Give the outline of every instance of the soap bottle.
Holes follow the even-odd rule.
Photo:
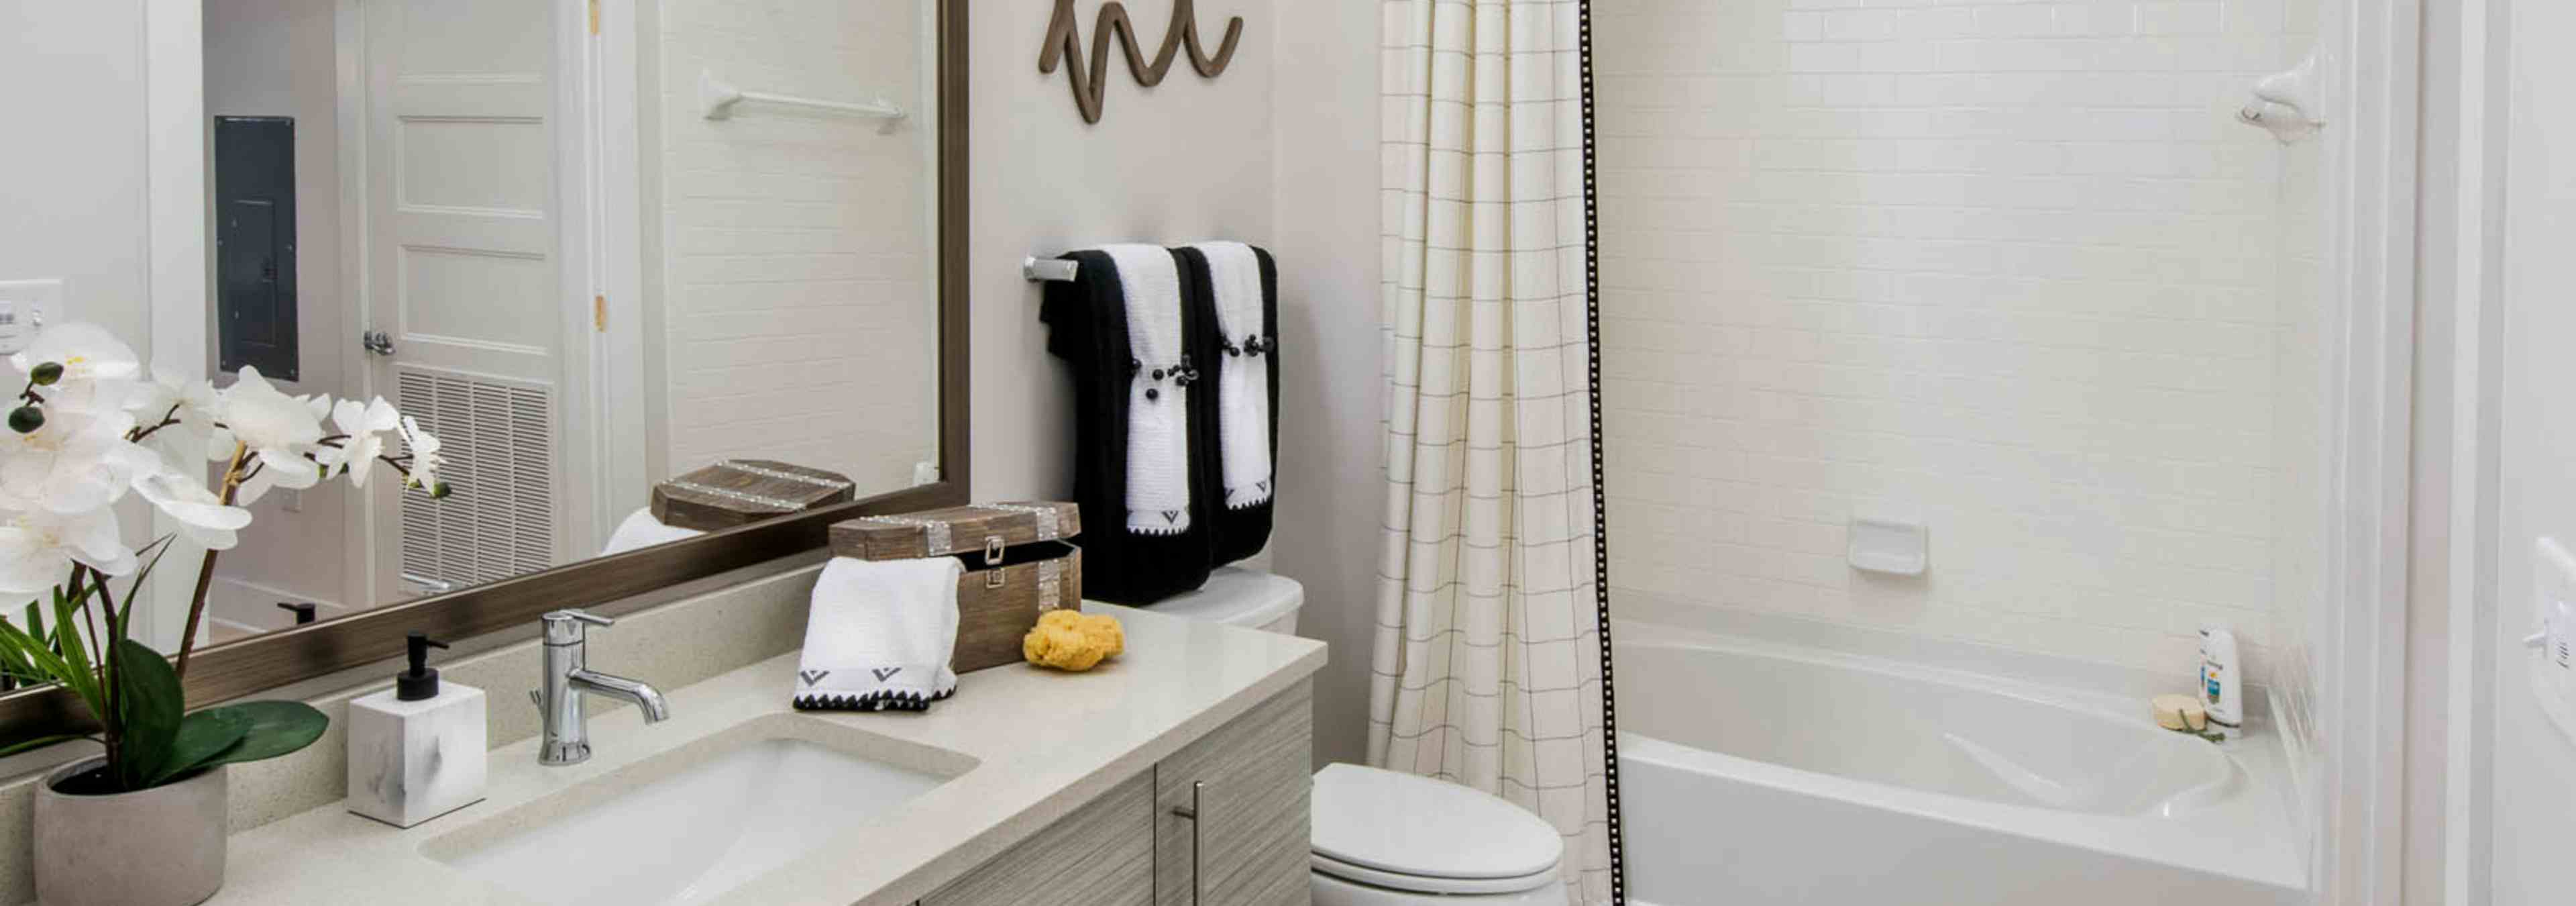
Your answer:
[[[405,829],[481,800],[485,793],[488,760],[485,694],[482,690],[441,681],[437,671],[427,666],[428,649],[449,647],[415,631],[407,637],[407,669],[397,675],[394,688],[353,700],[348,707],[347,808],[352,812]]]
[[[2230,739],[2241,735],[2242,719],[2242,678],[2237,641],[2231,630],[2221,623],[2203,623],[2200,632],[2199,690],[2211,732]]]

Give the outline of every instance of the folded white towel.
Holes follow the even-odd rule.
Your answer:
[[[1170,250],[1153,245],[1119,244],[1099,248],[1113,259],[1121,282],[1133,368],[1130,391],[1126,481],[1127,528],[1133,532],[1158,535],[1180,534],[1190,529],[1188,385],[1182,378],[1184,359],[1181,286],[1177,264]]]
[[[922,711],[953,693],[958,679],[949,666],[959,626],[957,586],[965,568],[954,556],[878,562],[836,557],[826,564],[815,588],[793,701],[798,709]]]
[[[1272,498],[1273,478],[1271,457],[1269,367],[1263,357],[1272,333],[1265,317],[1265,295],[1259,258],[1251,246],[1237,242],[1205,242],[1192,245],[1207,259],[1219,332],[1227,345],[1228,356],[1217,363],[1218,416],[1225,503],[1229,509],[1242,509],[1265,503]]]
[[[704,535],[703,531],[669,526],[654,518],[649,507],[636,510],[620,524],[601,553],[602,557]]]

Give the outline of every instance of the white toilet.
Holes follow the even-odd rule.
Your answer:
[[[1566,906],[1568,899],[1558,873],[1564,843],[1554,829],[1541,818],[1490,794],[1439,780],[1357,765],[1333,764],[1314,774],[1312,796],[1312,903],[1319,906]],[[1303,588],[1293,579],[1229,566],[1215,571],[1201,589],[1150,606],[1157,613],[1293,634]]]

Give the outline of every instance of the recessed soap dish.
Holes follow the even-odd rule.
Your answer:
[[[1851,567],[1864,572],[1901,576],[1922,576],[1928,569],[1928,529],[1923,522],[1856,517],[1850,522],[1847,555]]]

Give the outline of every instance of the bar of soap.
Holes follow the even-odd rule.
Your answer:
[[[2196,696],[2177,694],[2168,694],[2155,697],[2152,702],[2157,723],[2165,729],[2184,732],[2201,732],[2206,729],[2207,717],[2204,705]]]

